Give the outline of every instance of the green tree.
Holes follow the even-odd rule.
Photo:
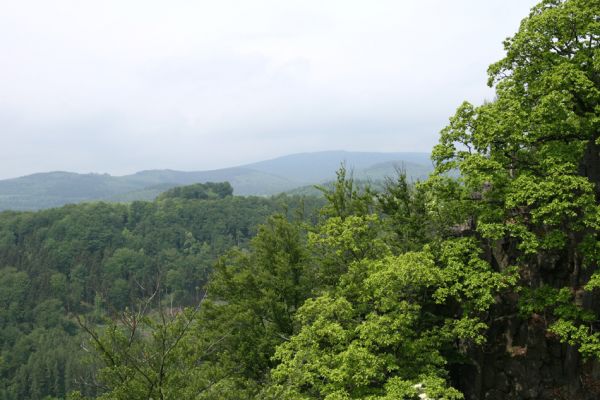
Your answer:
[[[351,215],[367,215],[373,211],[374,201],[374,194],[368,185],[362,188],[358,186],[353,178],[352,173],[348,173],[345,164],[342,164],[336,173],[337,178],[331,189],[321,186],[316,186],[317,189],[323,193],[327,201],[321,211],[322,215],[326,217],[337,217],[344,219]]]
[[[315,299],[308,299],[295,315],[301,328],[298,333],[278,347],[274,358],[281,363],[272,371],[273,384],[263,393],[266,398],[299,399],[382,399],[412,398],[418,394],[418,387],[433,398],[458,399],[463,395],[448,385],[447,356],[455,341],[460,340],[481,343],[486,325],[477,318],[477,312],[487,310],[495,293],[509,286],[510,278],[487,270],[484,265],[469,284],[459,285],[460,279],[447,272],[453,268],[454,257],[461,257],[456,248],[447,248],[447,258],[436,262],[432,252],[408,253],[398,256],[383,256],[378,259],[365,258],[352,263],[334,290]],[[473,307],[457,319],[439,312],[438,306],[443,304],[445,309],[455,301],[472,302]],[[458,246],[464,251],[466,246]]]
[[[184,342],[188,339],[192,326],[196,321],[197,308],[170,312],[159,306],[155,314],[150,316],[153,297],[139,304],[135,311],[126,310],[122,312],[119,319],[107,321],[107,325],[101,332],[80,319],[80,325],[89,335],[90,341],[103,364],[98,372],[98,378],[104,390],[99,399],[132,400],[190,398],[193,392],[203,390],[197,386],[202,382],[197,376],[199,369],[195,367],[195,356],[202,350],[198,350],[190,354],[182,351]]]
[[[261,226],[256,237],[252,240],[249,252],[237,250],[231,251],[216,264],[215,271],[208,289],[210,302],[206,303],[202,315],[205,330],[211,331],[215,338],[224,337],[214,354],[215,364],[234,364],[234,377],[240,381],[250,379],[259,382],[264,380],[270,368],[274,365],[271,359],[276,346],[289,338],[295,331],[293,315],[311,293],[315,286],[308,254],[299,225],[288,222],[281,216],[274,216]]]
[[[567,287],[577,291],[588,282],[600,259],[598,250],[600,183],[600,120],[598,116],[600,100],[599,26],[600,2],[577,0],[546,0],[534,7],[516,35],[505,42],[506,57],[489,68],[490,85],[495,84],[497,95],[495,101],[476,107],[466,103],[460,107],[441,137],[440,143],[434,150],[438,175],[457,168],[465,188],[459,200],[475,220],[475,229],[493,249],[493,260],[500,269],[512,263],[519,265],[523,286],[535,289],[544,285]],[[566,340],[577,342],[563,323],[553,331]],[[586,288],[591,289],[595,287],[593,278]],[[587,332],[598,337],[593,328]],[[570,322],[576,324],[583,322],[576,319]]]
[[[396,252],[415,251],[420,250],[423,245],[434,239],[436,233],[431,220],[427,212],[426,186],[418,183],[410,184],[404,171],[399,170],[395,179],[387,178],[383,190],[377,194],[378,209],[383,215],[383,221],[386,225],[385,230],[393,232],[395,237],[390,241]]]

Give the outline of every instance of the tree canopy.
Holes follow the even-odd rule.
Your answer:
[[[379,190],[356,184],[343,165],[333,186],[321,188],[326,202],[318,214],[306,213],[306,200],[285,198],[292,206],[274,215],[274,199],[236,198],[225,184],[205,184],[169,191],[155,202],[113,206],[93,204],[29,214],[0,213],[0,291],[2,399],[41,398],[47,394],[62,397],[72,389],[71,398],[142,399],[146,398],[327,400],[456,399],[596,399],[600,393],[600,296],[600,0],[543,0],[522,22],[518,33],[505,41],[506,57],[489,67],[489,84],[496,88],[496,98],[479,106],[463,102],[442,132],[432,155],[436,170],[426,181],[412,184],[402,172]],[[81,359],[61,359],[51,348],[74,349],[79,341],[88,345],[96,363],[79,382],[95,382],[95,390],[70,383]],[[90,334],[84,341],[74,319]]]

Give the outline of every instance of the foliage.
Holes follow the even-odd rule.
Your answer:
[[[233,189],[228,182],[220,183],[215,183],[209,182],[207,183],[199,183],[191,185],[177,187],[170,189],[159,195],[157,199],[161,200],[169,198],[196,199],[201,199],[205,200],[207,199],[224,198],[233,195]]]
[[[93,345],[100,356],[105,367],[98,371],[98,380],[109,390],[97,398],[129,400],[191,398],[190,394],[200,390],[197,368],[193,368],[194,360],[181,350],[182,346],[192,328],[198,309],[164,309],[159,303],[156,317],[147,314],[147,307],[152,303],[150,298],[134,312],[125,309],[118,320],[108,320],[100,335],[82,321],[82,326],[89,334]]]
[[[275,357],[280,363],[272,372],[275,384],[268,392],[283,393],[283,398],[386,398],[386,389],[395,378],[415,385],[427,378],[444,376],[444,359],[440,353],[436,325],[428,320],[426,306],[422,301],[428,291],[440,284],[441,275],[437,274],[433,259],[425,254],[409,253],[402,256],[385,258],[380,261],[364,261],[353,265],[353,269],[332,294],[328,294],[306,301],[296,316],[302,328],[291,340],[278,347]]]
[[[510,254],[495,254],[495,261],[504,269],[509,261],[519,267],[522,287],[521,313],[543,313],[549,324],[560,318],[552,330],[563,340],[573,344],[580,343],[583,351],[596,334],[594,328],[589,329],[587,340],[583,328],[565,329],[566,324],[574,324],[595,319],[591,310],[582,310],[572,293],[583,287],[598,264],[597,246],[600,227],[598,223],[600,192],[600,146],[598,110],[600,87],[598,52],[600,3],[596,1],[568,0],[545,0],[533,8],[516,35],[505,42],[506,57],[489,68],[490,84],[495,84],[497,95],[495,101],[476,107],[466,103],[461,106],[442,134],[433,154],[439,175],[453,168],[459,169],[466,192],[457,200],[473,219],[476,230],[484,240],[500,242],[506,248],[516,247]],[[595,285],[594,277],[586,287],[591,290]]]
[[[467,364],[475,365],[484,349],[505,353],[511,345],[510,332],[499,339],[509,320],[521,323],[538,339],[577,347],[583,358],[600,358],[599,310],[594,297],[600,285],[600,123],[599,0],[545,0],[533,8],[516,35],[505,42],[506,57],[489,68],[490,84],[496,87],[497,98],[478,107],[464,102],[450,120],[432,154],[437,170],[423,183],[410,184],[402,172],[379,191],[356,183],[342,164],[333,185],[320,188],[327,203],[315,218],[300,199],[236,198],[225,184],[208,184],[170,191],[155,202],[124,205],[93,204],[31,214],[0,214],[0,287],[3,395],[6,399],[62,395],[69,389],[80,390],[79,398],[98,395],[102,398],[292,399],[462,399],[452,372]],[[73,361],[33,348],[51,337],[50,344],[72,349],[72,338],[80,339],[69,313],[86,314],[88,331],[103,363],[97,378],[104,384],[103,393],[84,393],[64,372]],[[50,387],[40,371],[53,367],[51,392],[42,393],[41,387]],[[144,312],[131,313],[142,298],[154,298]],[[279,200],[294,205],[269,218]]]
[[[73,319],[78,315],[85,317],[89,325],[99,324],[103,326],[107,317],[122,316],[126,309],[132,310],[138,302],[151,296],[159,284],[161,306],[175,309],[199,303],[216,258],[234,246],[245,247],[269,214],[282,210],[291,219],[313,217],[318,201],[284,196],[272,198],[242,198],[227,195],[228,184],[207,185],[216,193],[221,187],[223,196],[206,199],[167,198],[153,202],[134,202],[128,205],[97,203],[74,205],[32,213],[0,213],[0,368],[0,399],[42,399],[49,395],[62,398],[70,391],[77,390],[84,396],[96,395],[101,389],[95,376],[96,362],[87,363],[86,351],[80,346],[85,336]]]

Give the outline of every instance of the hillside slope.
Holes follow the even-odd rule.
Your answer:
[[[137,200],[152,200],[162,192],[176,186],[198,183],[229,181],[237,195],[270,195],[288,191],[301,187],[328,182],[335,178],[335,172],[343,162],[348,169],[354,171],[356,177],[365,180],[380,180],[395,173],[395,169],[399,166],[405,169],[408,176],[417,179],[424,179],[432,169],[426,153],[380,153],[328,151],[324,152],[295,154],[236,167],[204,171],[149,170],[123,176],[112,176],[108,174],[80,174],[69,172],[55,172],[39,173],[12,179],[0,180],[0,210],[36,210],[89,201],[127,202]]]

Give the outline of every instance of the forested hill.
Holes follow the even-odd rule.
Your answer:
[[[515,35],[504,42],[506,55],[488,68],[489,84],[496,89],[494,100],[478,105],[463,102],[448,122],[431,154],[436,168],[425,182],[412,186],[405,175],[385,184],[378,193],[350,179],[343,169],[324,195],[327,202],[313,223],[270,217],[245,249],[231,249],[216,262],[207,285],[207,295],[198,305],[173,314],[165,303],[154,299],[150,313],[123,311],[103,326],[91,326],[87,331],[96,351],[103,400],[191,399],[202,400],[421,400],[598,400],[600,394],[600,2],[596,0],[543,0],[530,11]],[[128,265],[125,259],[114,265]]]
[[[477,106],[464,101],[450,119],[432,153],[435,169],[425,181],[415,184],[403,173],[373,189],[340,167],[334,181],[322,189],[323,197],[234,197],[228,183],[199,184],[168,190],[154,201],[125,204],[90,203],[34,212],[2,212],[0,220],[0,400],[176,400],[598,400],[600,388],[600,0],[542,0],[521,23],[518,33],[504,42],[506,55],[487,70],[496,98]]]
[[[14,179],[0,180],[0,210],[34,210],[60,206],[65,204],[99,200],[114,202],[127,202],[137,200],[151,200],[167,189],[177,186],[196,183],[229,181],[237,195],[272,195],[304,186],[318,184],[334,179],[334,173],[343,161],[362,179],[380,180],[385,176],[394,176],[396,168],[404,168],[409,176],[415,179],[423,179],[433,170],[427,153],[371,153],[332,151],[326,152],[297,154],[237,167],[206,171],[194,171],[190,172],[167,170],[150,170],[124,176],[113,176],[106,174],[80,174],[65,172],[40,173]]]
[[[205,286],[216,258],[233,247],[243,249],[269,215],[280,212],[290,218],[309,221],[323,202],[315,199],[281,196],[272,198],[231,196],[232,186],[222,183],[178,188],[165,193],[155,202],[134,202],[129,204],[90,203],[34,212],[0,212],[0,399],[5,400],[64,398],[69,391],[77,390],[83,394],[93,395],[102,390],[95,378],[96,361],[85,358],[91,349],[87,335],[83,335],[76,319],[82,318],[95,326],[104,323],[104,317],[114,316],[126,309],[135,309],[142,302],[153,297],[172,307],[196,304],[205,292]]]

